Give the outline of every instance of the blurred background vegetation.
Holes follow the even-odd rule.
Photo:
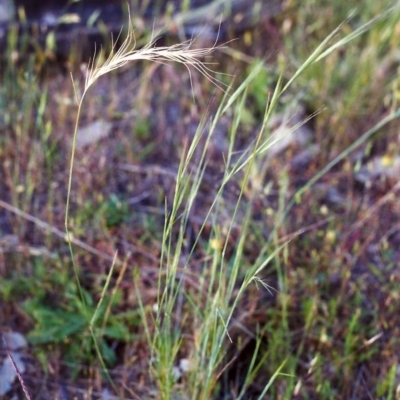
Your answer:
[[[184,366],[197,339],[193,326],[197,323],[187,304],[202,308],[201,297],[191,295],[209,279],[203,270],[225,242],[223,258],[229,274],[239,250],[241,257],[239,283],[260,257],[275,256],[259,276],[262,284],[250,286],[236,305],[229,330],[232,340],[224,342],[224,362],[214,373],[212,399],[400,399],[400,315],[399,310],[400,254],[400,184],[399,123],[397,119],[363,136],[400,107],[400,7],[391,1],[258,0],[172,1],[117,1],[29,2],[2,0],[0,8],[0,333],[23,333],[30,345],[24,349],[23,379],[33,399],[114,398],[88,330],[88,315],[99,314],[94,333],[108,371],[123,398],[192,398]],[[175,316],[183,333],[174,364],[173,394],[162,397],[151,377],[152,351],[144,327],[152,332],[160,291],[166,219],[175,195],[180,162],[201,125],[207,131],[226,94],[194,71],[140,62],[105,76],[90,90],[81,120],[74,173],[70,227],[74,235],[74,245],[86,307],[79,296],[64,231],[65,204],[71,142],[78,107],[70,75],[72,71],[78,95],[83,89],[85,71],[96,46],[108,54],[122,27],[126,27],[130,11],[139,49],[156,33],[158,45],[169,45],[194,38],[196,47],[221,46],[208,61],[217,78],[233,92],[253,73],[240,104],[217,119],[211,141],[199,138],[199,148],[207,147],[207,165],[185,229],[181,261],[189,271],[183,283],[188,292]],[[265,108],[280,78],[285,85],[329,34],[340,26],[333,41],[350,34],[372,19],[369,30],[306,69],[279,99],[263,134],[283,137],[253,162],[247,178],[239,174],[229,183],[218,220],[205,219],[225,172],[226,153],[239,157],[255,141],[262,126]],[[243,191],[244,202],[233,227],[228,229],[239,191]],[[21,386],[16,381],[4,398],[23,398]],[[118,255],[108,288],[106,281],[116,250]],[[262,390],[276,371],[281,371],[265,394]],[[171,234],[171,244],[179,243],[178,231]],[[341,159],[324,172],[324,167],[337,157]],[[0,349],[0,362],[8,357],[4,348]],[[233,125],[236,137],[232,150],[230,146]],[[202,158],[199,150],[193,162]]]

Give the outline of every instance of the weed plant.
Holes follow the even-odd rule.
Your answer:
[[[35,298],[24,303],[24,310],[38,322],[30,337],[33,344],[70,342],[69,363],[76,359],[95,364],[96,358],[119,398],[130,397],[110,374],[116,354],[109,345],[110,341],[133,342],[144,332],[147,343],[145,376],[151,377],[148,386],[153,389],[141,397],[166,399],[257,398],[292,398],[295,394],[307,398],[310,392],[319,398],[341,398],[346,389],[338,387],[325,367],[336,368],[336,375],[347,381],[337,369],[342,368],[344,375],[352,375],[357,363],[356,353],[362,351],[366,360],[375,356],[374,344],[381,337],[372,330],[363,335],[361,320],[365,316],[359,311],[347,316],[342,325],[344,340],[337,349],[331,349],[330,338],[336,334],[325,329],[322,316],[328,320],[327,329],[335,329],[335,320],[342,306],[340,297],[326,300],[316,287],[318,274],[312,282],[301,268],[291,271],[287,269],[292,244],[302,239],[300,231],[288,231],[285,223],[291,210],[309,201],[310,188],[349,155],[399,116],[400,110],[395,110],[335,155],[333,159],[308,179],[307,183],[290,196],[288,173],[284,170],[279,176],[277,206],[273,214],[273,228],[266,233],[260,229],[256,204],[268,189],[256,179],[264,174],[268,152],[281,138],[271,132],[270,121],[288,90],[323,78],[314,75],[318,65],[326,66],[354,40],[377,31],[394,30],[394,10],[366,22],[340,39],[336,37],[350,24],[347,20],[319,43],[288,78],[285,70],[280,71],[275,87],[265,99],[262,123],[246,149],[238,145],[240,127],[246,124],[247,107],[254,93],[252,86],[268,67],[262,62],[254,63],[243,81],[224,88],[202,60],[219,48],[195,49],[192,42],[171,47],[156,48],[153,42],[138,51],[133,48],[133,32],[129,32],[126,41],[105,60],[100,53],[88,66],[83,87],[77,81],[74,86],[78,108],[72,144],[65,210],[65,231],[75,277],[73,282],[65,271],[68,256],[52,255],[58,279],[49,279],[45,265],[39,259],[34,267],[35,287],[28,290]],[[211,118],[205,113],[194,135],[182,149],[180,163],[174,181],[172,201],[165,201],[165,216],[159,252],[155,295],[149,303],[143,284],[143,270],[132,266],[116,252],[98,278],[100,293],[90,293],[85,280],[85,256],[76,252],[79,247],[98,256],[103,254],[84,243],[85,230],[77,224],[76,212],[80,203],[73,196],[73,182],[76,177],[76,143],[81,115],[98,79],[131,63],[140,60],[163,63],[178,62],[201,73],[225,92],[215,113]],[[62,236],[61,232],[17,210],[27,209],[33,198],[36,177],[32,152],[24,157],[25,181],[33,185],[20,202],[17,185],[10,183],[16,190],[11,194],[9,211],[54,235]],[[230,122],[222,172],[211,189],[207,179],[211,157],[210,148],[221,121],[228,117]],[[104,213],[108,230],[128,218],[126,204],[111,196]],[[121,311],[122,295],[121,286],[130,269],[138,303],[137,309]],[[294,347],[293,330],[296,297],[293,293],[295,280],[303,291],[301,306],[302,332]],[[394,363],[375,391],[392,399],[396,377]],[[38,133],[52,130],[42,119],[47,93],[37,91],[35,99],[40,106],[37,121]],[[46,305],[47,290],[51,285],[54,292],[61,291],[68,304],[56,309]],[[45,156],[42,160],[51,175],[54,146],[41,134]],[[200,207],[206,210],[193,236],[193,217]],[[7,280],[2,291],[10,299],[14,297],[16,285]],[[214,196],[204,207],[201,203],[204,190],[210,190]],[[324,256],[311,254],[312,263],[325,263]],[[8,178],[15,183],[22,178],[19,170]],[[362,298],[355,296],[356,309],[361,310]],[[241,364],[237,362],[246,351],[251,352]],[[306,374],[302,374],[304,359],[308,359]],[[15,75],[7,81],[22,84]],[[354,83],[354,93],[360,89],[361,81]],[[129,331],[128,325],[137,329],[137,337]],[[262,103],[262,96],[257,92],[257,107]],[[19,140],[25,140],[22,125]],[[276,275],[272,283],[264,277]],[[29,286],[22,277],[18,284]],[[23,124],[22,118],[8,117]],[[349,104],[357,100],[349,94]],[[318,344],[309,344],[310,336]],[[79,374],[79,366],[75,364],[75,373]],[[305,120],[291,129],[296,130]],[[42,353],[43,365],[47,355]]]
[[[371,28],[374,24],[388,17],[389,12],[368,22],[350,34],[332,44],[332,40],[341,27],[337,29],[320,44],[284,86],[280,78],[270,99],[266,103],[263,123],[251,146],[238,156],[234,153],[237,130],[243,116],[248,84],[265,68],[263,64],[257,64],[242,84],[232,93],[227,92],[216,114],[208,125],[201,124],[192,140],[183,151],[180,165],[177,173],[173,205],[166,204],[166,217],[162,242],[157,302],[149,306],[140,301],[141,315],[150,350],[149,371],[159,399],[179,397],[197,399],[210,399],[218,393],[220,377],[227,365],[226,349],[229,344],[234,346],[231,335],[237,322],[236,309],[250,285],[260,284],[269,291],[269,287],[261,278],[263,271],[289,243],[284,241],[280,246],[272,231],[271,238],[259,249],[255,262],[243,271],[243,265],[247,264],[244,252],[249,226],[252,219],[252,203],[258,194],[255,189],[247,196],[250,175],[254,164],[259,163],[264,154],[280,139],[270,135],[266,128],[271,115],[279,99],[295,80],[307,69]],[[180,62],[189,68],[193,67],[218,86],[210,70],[197,59],[208,55],[216,49],[191,49],[192,43],[165,48],[155,48],[153,42],[139,51],[131,50],[133,32],[129,32],[128,37],[121,47],[102,64],[89,64],[82,96],[78,96],[78,113],[72,148],[65,223],[68,238],[71,234],[68,226],[69,218],[69,204],[79,118],[85,95],[100,77],[133,61],[144,60],[159,62]],[[229,149],[225,157],[224,173],[213,201],[193,243],[189,245],[187,235],[189,219],[200,190],[207,163],[208,146],[218,122],[228,111],[233,113],[233,122],[229,132]],[[255,374],[268,357],[258,355],[262,335],[256,337],[255,351],[235,395],[238,400],[245,396]],[[296,200],[334,165],[389,121],[397,117],[397,113],[383,120],[324,168],[295,195]],[[195,272],[191,270],[192,258],[208,221],[211,225],[206,253],[210,256],[202,263],[200,270]],[[108,279],[97,307],[92,315],[85,311],[90,319],[89,328],[100,360],[106,368],[94,328],[109,281]],[[281,300],[282,323],[290,329],[285,298],[286,284],[283,270],[278,266],[278,275]],[[240,184],[233,207],[229,211],[226,219],[226,187],[236,176],[240,176]],[[258,397],[262,399],[276,378],[285,368],[288,359],[283,359],[263,387]],[[182,349],[186,350],[187,369],[178,373],[185,374],[183,384],[177,385],[177,367]],[[275,231],[279,229],[293,201],[286,206],[283,202],[276,219]],[[232,255],[228,257],[227,252],[234,227],[237,223],[241,226]],[[81,285],[77,266],[74,261],[76,281],[81,294],[82,306],[87,307]],[[198,288],[188,288],[187,277],[195,274]],[[289,380],[295,378],[293,367],[289,365]],[[202,135],[206,136],[205,144],[200,144]],[[354,318],[350,325],[350,333],[356,322]],[[200,147],[200,156],[194,158]],[[71,244],[71,256],[75,261]],[[140,289],[137,297],[141,299]]]

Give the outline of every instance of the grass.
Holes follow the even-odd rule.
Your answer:
[[[221,64],[216,69],[238,76],[215,75],[230,88],[224,93],[195,71],[191,74],[178,66],[157,68],[140,62],[141,76],[125,64],[142,59],[159,62],[176,61],[194,67],[210,78],[209,71],[197,60],[214,49],[200,51],[187,46],[154,48],[152,43],[134,53],[131,48],[132,34],[110,58],[88,63],[85,80],[75,79],[75,92],[67,77],[54,72],[47,76],[34,54],[21,62],[15,62],[16,45],[11,43],[5,58],[0,99],[3,112],[0,159],[5,178],[0,185],[2,216],[1,317],[7,329],[25,332],[31,342],[31,363],[40,367],[22,377],[33,398],[52,397],[60,388],[100,399],[106,386],[121,398],[199,399],[380,398],[394,399],[399,382],[396,375],[398,342],[397,289],[399,277],[397,185],[383,176],[369,186],[361,186],[355,177],[362,166],[379,154],[393,161],[398,155],[394,142],[398,112],[398,81],[395,40],[398,35],[398,9],[387,12],[373,3],[347,20],[351,7],[306,2],[294,13],[287,2],[274,63],[254,59],[246,66],[240,53],[252,51],[232,43],[231,59],[215,53]],[[113,123],[113,134],[82,149],[75,147],[80,122],[90,126],[100,115]],[[311,128],[313,142],[306,145],[295,142],[275,156],[270,155],[280,138],[273,134],[280,122],[289,134]],[[297,123],[284,117],[299,103],[308,110]],[[318,146],[317,156],[307,152],[311,144]],[[304,163],[295,164],[296,156],[306,154]],[[257,32],[248,32],[257,47]],[[320,18],[310,24],[313,12]],[[308,113],[317,115],[306,123]],[[211,102],[204,93],[214,94]]]

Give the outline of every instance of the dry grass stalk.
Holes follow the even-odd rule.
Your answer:
[[[3,337],[3,340],[5,347],[7,355],[9,358],[11,362],[19,381],[23,391],[27,399],[28,400],[32,400],[32,399],[26,387],[22,376],[13,358],[10,350],[7,343],[6,342]]]

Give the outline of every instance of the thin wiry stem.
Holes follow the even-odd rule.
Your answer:
[[[72,235],[69,229],[69,216],[70,202],[72,183],[74,161],[75,157],[76,141],[79,123],[81,113],[83,96],[82,97],[79,103],[76,121],[75,124],[74,132],[72,149],[70,161],[70,166],[68,179],[67,196],[66,202],[65,223],[66,238],[71,256],[75,278],[77,283],[78,290],[84,310],[86,318],[89,320],[87,311],[85,298],[83,292],[80,282],[79,277],[78,268],[75,262],[74,254],[73,250],[72,245],[73,240]]]

